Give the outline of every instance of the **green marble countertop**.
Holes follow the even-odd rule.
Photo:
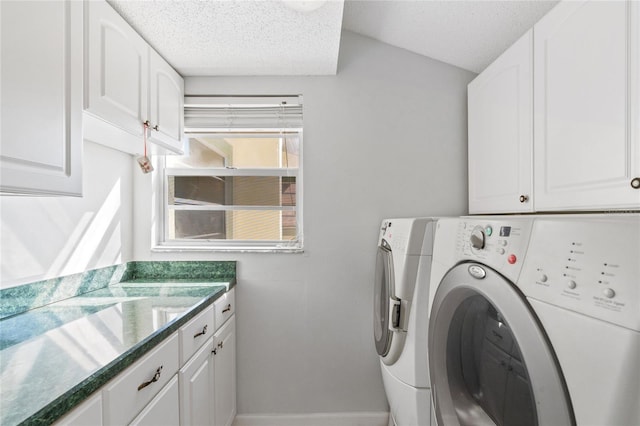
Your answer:
[[[4,426],[19,424],[50,424],[70,410],[204,309],[233,285],[235,280],[215,282],[195,282],[186,278],[168,279],[150,277],[137,279],[133,277],[130,281],[115,284],[20,313],[0,320],[0,424]]]

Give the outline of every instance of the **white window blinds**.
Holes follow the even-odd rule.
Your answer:
[[[185,99],[185,133],[213,133],[236,132],[245,130],[256,131],[269,131],[302,128],[302,96],[267,96],[263,97],[245,96],[193,96],[187,95]]]

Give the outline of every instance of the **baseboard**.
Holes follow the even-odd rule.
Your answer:
[[[388,412],[346,412],[344,413],[325,413],[303,414],[263,414],[237,415],[232,426],[388,426]]]

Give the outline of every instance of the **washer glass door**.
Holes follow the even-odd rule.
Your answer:
[[[429,361],[435,413],[439,425],[496,425],[500,426],[571,425],[575,424],[565,383],[553,352],[548,341],[528,303],[508,280],[485,266],[473,263],[466,263],[455,267],[445,275],[435,294],[429,328]]]
[[[391,246],[383,239],[381,245],[378,247],[374,283],[374,336],[377,353],[383,357],[387,355],[390,349],[392,336],[392,332],[389,328],[389,300],[393,290],[394,280]]]

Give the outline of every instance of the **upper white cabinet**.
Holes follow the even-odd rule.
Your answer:
[[[93,1],[86,4],[87,34],[87,45],[85,93],[85,110],[117,126],[141,139],[143,134],[143,122],[148,118],[148,97],[149,75],[148,45],[124,20],[110,5],[103,1]]]
[[[532,120],[533,116],[532,91],[532,63],[533,31],[530,30],[468,85],[468,121],[469,194],[469,213],[533,212],[532,195],[533,191],[532,172]]]
[[[640,111],[639,107],[640,71],[638,64],[640,53],[639,19],[640,3],[632,1],[589,1],[573,2],[569,1],[561,3],[539,21],[534,30],[535,167],[536,211],[565,210],[598,210],[640,208],[640,190],[632,187],[633,179],[640,187]]]
[[[469,169],[470,189],[469,204],[471,213],[482,213],[627,210],[640,208],[640,3],[633,1],[562,1],[534,26],[532,39],[529,32],[469,84]],[[533,66],[532,83],[528,73]]]
[[[158,55],[153,49],[149,48],[150,62],[150,90],[149,115],[152,128],[152,139],[169,149],[176,147],[181,148],[184,123],[184,81],[181,76]]]
[[[73,1],[0,1],[1,78],[0,119],[1,124],[0,139],[0,192],[11,193],[38,195],[82,195],[82,126],[83,2]]]
[[[182,152],[184,81],[106,1],[92,1],[86,3],[85,20],[86,27],[85,92],[84,107],[86,112],[84,130],[86,139],[134,154],[143,153],[143,125],[146,121],[149,126],[149,142],[155,145],[154,152]]]

